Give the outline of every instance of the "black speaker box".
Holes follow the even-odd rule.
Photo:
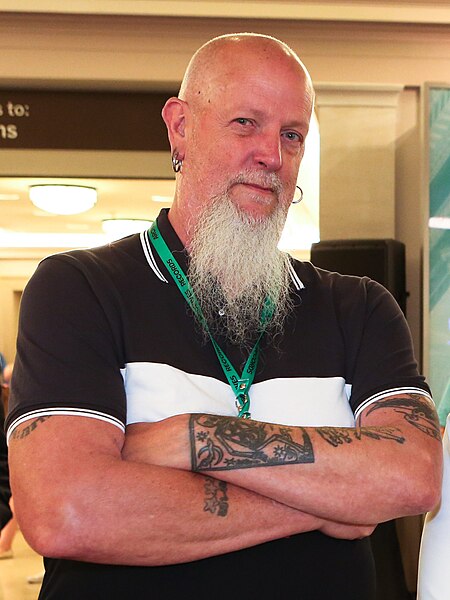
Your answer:
[[[406,299],[407,295],[405,273],[405,244],[392,239],[353,239],[349,240],[326,240],[311,245],[311,262],[318,267],[343,274],[362,276],[367,276],[380,283],[389,290],[397,301],[402,310],[406,315]]]

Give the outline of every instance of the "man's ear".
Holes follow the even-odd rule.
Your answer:
[[[176,149],[180,159],[183,160],[184,156],[186,139],[185,138],[186,115],[188,110],[187,103],[176,97],[171,97],[166,102],[162,110],[162,116],[168,131],[168,135],[171,147],[172,150]]]

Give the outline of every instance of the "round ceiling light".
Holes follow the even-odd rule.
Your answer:
[[[69,215],[82,213],[90,209],[96,204],[97,198],[97,190],[91,187],[74,185],[46,184],[30,186],[29,191],[29,196],[32,203],[37,207],[49,213],[60,215]]]

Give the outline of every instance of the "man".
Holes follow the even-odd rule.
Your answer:
[[[177,175],[176,193],[170,212],[163,211],[149,233],[133,236],[99,249],[60,254],[43,261],[24,294],[10,416],[8,420],[14,495],[22,529],[31,546],[48,558],[41,598],[248,598],[374,598],[374,575],[368,535],[379,521],[427,510],[438,501],[441,472],[439,431],[428,388],[417,372],[406,324],[393,299],[381,286],[367,279],[338,276],[292,260],[275,248],[294,193],[315,95],[309,75],[296,54],[283,43],[266,36],[240,34],[213,39],[193,56],[177,98],[170,98],[163,109]]]

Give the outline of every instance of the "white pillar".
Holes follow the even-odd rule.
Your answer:
[[[317,95],[316,103],[321,135],[320,220],[321,239],[395,238],[395,150],[397,110],[399,95],[404,86],[399,85],[343,84],[320,83],[315,86]]]

